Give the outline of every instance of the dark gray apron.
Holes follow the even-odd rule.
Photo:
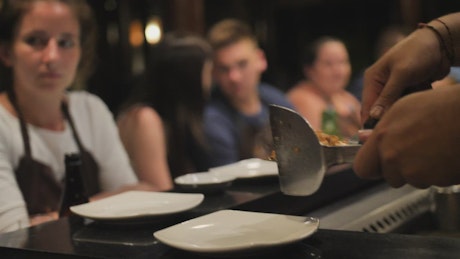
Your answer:
[[[25,155],[20,160],[18,166],[15,170],[16,179],[25,201],[29,215],[45,213],[59,210],[60,201],[63,189],[63,183],[56,180],[50,167],[32,158],[32,154],[27,126],[13,96],[10,93],[9,96],[18,115],[22,137],[24,142]],[[68,111],[67,104],[63,101],[62,106],[63,114],[69,122],[73,135],[81,155],[82,163],[82,176],[86,193],[88,197],[97,193],[100,191],[99,177],[99,169],[97,164],[92,155],[85,150],[76,131],[73,121]]]

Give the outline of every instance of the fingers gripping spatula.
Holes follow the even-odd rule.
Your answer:
[[[306,119],[295,111],[288,108],[276,105],[270,105],[270,122],[279,175],[281,191],[286,195],[299,196],[306,196],[315,193],[319,188],[322,182],[327,169],[333,165],[345,163],[351,163],[360,146],[359,144],[354,144],[342,146],[325,146],[321,145],[315,132]]]

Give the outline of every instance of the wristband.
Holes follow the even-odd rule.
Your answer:
[[[454,44],[455,46],[453,39],[450,28],[448,27],[446,23],[439,18],[438,18],[434,20],[437,21],[441,23],[446,29],[449,37],[450,43],[451,53],[453,57],[451,58],[455,59],[456,55],[455,50]]]
[[[440,44],[440,49],[441,53],[445,52],[448,59],[450,63],[450,65],[454,64],[455,59],[454,48],[452,47],[450,51],[442,35],[438,30],[438,29],[431,25],[424,23],[419,23],[417,28],[427,28],[434,32],[436,35]],[[448,32],[450,39],[451,46],[453,46],[452,39],[451,35],[450,34],[450,30],[448,30]],[[444,23],[439,20],[437,21],[441,22],[445,27],[447,27]]]

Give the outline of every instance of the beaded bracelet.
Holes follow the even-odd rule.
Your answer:
[[[443,52],[445,51],[448,59],[451,65],[454,64],[455,58],[454,50],[452,47],[452,51],[450,51],[442,35],[434,26],[424,23],[419,23],[418,26],[418,28],[427,28],[433,31],[436,35],[440,43],[440,51]],[[451,37],[450,33],[449,32],[449,37]],[[452,38],[451,41],[452,45],[453,44],[452,42]]]
[[[456,55],[455,50],[453,39],[450,29],[445,22],[438,18],[434,20],[437,21],[441,23],[446,29],[447,30],[450,42],[450,45],[452,52],[453,59],[455,59]]]

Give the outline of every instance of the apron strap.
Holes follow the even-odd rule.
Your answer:
[[[82,154],[84,150],[83,146],[79,137],[78,133],[76,132],[75,125],[68,109],[68,106],[66,101],[63,101],[61,105],[61,109],[69,123],[74,139],[75,140],[79,150],[80,154]]]
[[[23,118],[22,112],[21,111],[18,106],[15,93],[12,89],[8,88],[7,93],[8,97],[17,113],[20,125],[20,128],[24,143],[25,156],[28,157],[32,157],[32,153],[30,144],[29,135],[28,133],[26,124]]]

